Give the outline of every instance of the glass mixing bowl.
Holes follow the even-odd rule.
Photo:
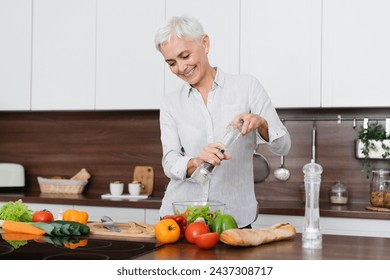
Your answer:
[[[202,208],[208,206],[210,213],[214,213],[218,211],[221,213],[223,213],[225,205],[225,203],[218,202],[212,201],[181,201],[179,202],[174,202],[172,203],[173,207],[173,210],[175,214],[182,214],[191,208]]]

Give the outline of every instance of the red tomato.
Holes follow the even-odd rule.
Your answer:
[[[208,233],[202,234],[195,236],[195,243],[197,247],[207,250],[213,248],[218,244],[219,240],[219,234],[216,232],[212,232]]]
[[[209,233],[210,231],[209,227],[203,222],[194,222],[190,224],[189,224],[186,229],[185,232],[185,239],[190,243],[195,243],[195,236],[202,234]]]
[[[49,211],[45,209],[41,211],[35,211],[32,218],[32,222],[45,222],[47,223],[52,222],[54,221],[54,217],[52,213]]]

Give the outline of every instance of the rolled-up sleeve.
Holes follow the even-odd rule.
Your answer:
[[[183,180],[186,178],[187,173],[187,169],[188,161],[192,158],[185,156],[182,152],[182,147],[180,142],[180,138],[178,134],[176,125],[174,120],[169,112],[169,107],[168,102],[164,101],[162,105],[160,111],[160,121],[161,137],[163,152],[162,164],[165,175],[170,179]]]
[[[264,140],[258,132],[256,134],[257,144],[266,144],[272,152],[278,155],[286,155],[289,151],[291,147],[291,139],[290,135],[288,131],[281,121],[267,93],[258,80],[254,78],[253,82],[251,98],[251,112],[259,114],[262,117],[268,121],[268,127],[269,141]]]

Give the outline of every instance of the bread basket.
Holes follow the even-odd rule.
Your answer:
[[[51,179],[40,177],[38,177],[38,182],[40,186],[40,189],[41,193],[62,194],[81,194],[84,190],[85,187],[88,182],[88,180],[81,180],[59,179]]]

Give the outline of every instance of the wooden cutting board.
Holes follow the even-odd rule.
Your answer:
[[[141,191],[140,195],[146,195],[150,196],[151,195],[153,191],[154,175],[154,171],[152,167],[150,166],[136,166],[133,173],[133,181],[137,181],[141,183],[144,187]]]
[[[118,237],[118,239],[129,238],[144,239],[151,240],[155,240],[154,230],[151,232],[144,228],[140,226],[136,226],[136,229],[142,232],[133,233],[129,232],[130,228],[134,229],[134,226],[131,226],[130,223],[115,223],[115,225],[121,229],[121,232],[117,232],[111,231],[103,226],[102,222],[92,222],[87,224],[90,229],[90,236],[113,237]],[[149,225],[153,230],[153,226]]]

